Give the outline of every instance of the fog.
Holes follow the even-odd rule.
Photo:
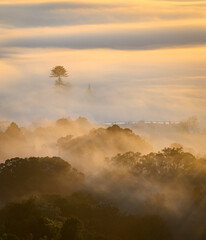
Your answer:
[[[67,161],[75,170],[75,175],[67,176],[65,172],[59,172],[57,190],[55,180],[51,187],[45,178],[44,185],[38,187],[38,184],[33,186],[33,182],[27,181],[27,184],[31,184],[28,190],[20,195],[13,188],[5,190],[4,197],[11,200],[26,199],[32,194],[37,196],[43,191],[47,193],[57,193],[66,196],[75,191],[86,191],[105,199],[127,214],[137,214],[141,215],[156,214],[166,219],[170,226],[172,231],[180,224],[185,223],[178,231],[174,231],[175,238],[180,239],[191,234],[191,239],[197,239],[198,230],[203,234],[205,230],[201,222],[202,216],[199,211],[203,204],[198,201],[204,202],[204,187],[205,161],[204,140],[206,136],[205,129],[198,124],[198,120],[194,116],[175,124],[160,125],[156,124],[148,124],[140,122],[135,125],[122,128],[117,125],[110,126],[89,122],[86,118],[80,117],[76,119],[62,118],[54,121],[35,122],[19,127],[16,123],[7,121],[1,122],[0,143],[0,157],[2,164],[2,171],[5,171],[4,161],[11,158],[58,156]],[[84,179],[78,180],[82,173]],[[187,235],[184,231],[189,228]],[[189,218],[191,207],[193,210]],[[31,175],[37,174],[35,170]],[[196,219],[194,225],[192,218]],[[11,166],[7,160],[7,165]]]
[[[206,240],[206,136],[205,113],[206,99],[206,10],[206,1],[148,0],[108,1],[87,0],[77,1],[63,0],[59,2],[52,0],[18,0],[12,1],[0,0],[0,129],[0,240],[170,240]]]

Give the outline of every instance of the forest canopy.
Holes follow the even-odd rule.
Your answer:
[[[20,127],[15,123],[8,124],[0,133],[0,156],[2,161],[0,165],[0,240],[16,239],[27,240],[31,239],[40,240],[46,239],[61,240],[67,239],[76,240],[160,240],[171,239],[178,240],[182,239],[201,240],[205,239],[206,233],[206,193],[206,160],[204,156],[194,154],[192,150],[178,143],[172,143],[170,146],[157,151],[146,137],[142,136],[128,128],[122,128],[116,125],[106,127],[91,123],[84,118],[73,119],[63,118],[55,122],[36,124],[28,128]],[[191,131],[191,136],[197,133]]]

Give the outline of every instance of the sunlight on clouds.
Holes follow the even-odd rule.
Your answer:
[[[8,12],[2,11],[0,15],[0,31],[1,35],[0,44],[0,67],[4,70],[0,82],[0,100],[7,102],[2,114],[13,118],[24,119],[32,119],[40,117],[56,118],[63,114],[72,115],[84,115],[100,121],[120,119],[124,120],[153,119],[178,120],[195,114],[202,119],[206,118],[204,111],[206,100],[206,71],[205,67],[206,57],[206,43],[205,39],[206,19],[206,10],[205,1],[176,1],[170,0],[112,1],[108,0],[100,1],[45,1],[41,0],[26,1],[22,0],[12,1],[0,0],[0,4],[8,4],[12,6],[2,5]],[[69,70],[69,79],[64,79],[74,86],[71,92],[59,94],[54,88],[54,79],[49,78],[50,69],[56,65],[63,65]],[[86,98],[86,90],[89,82],[96,93],[93,100]],[[17,7],[11,4],[21,4]],[[32,110],[27,107],[28,102]],[[25,96],[22,100],[22,91]],[[34,109],[35,115],[31,115]]]
[[[0,0],[0,4],[30,4],[42,3],[59,2],[56,0],[32,0],[28,2],[27,0]],[[95,0],[81,0],[77,2],[84,3],[125,3],[125,1],[121,0],[116,0],[112,2],[111,0],[101,0],[103,1]],[[61,2],[73,2],[75,1],[65,0],[61,0]],[[128,0],[128,3],[134,3],[137,1],[132,0]],[[138,1],[142,2],[145,0],[140,0]]]
[[[7,86],[5,85],[10,85],[11,83],[18,82],[19,78],[21,75],[18,67],[4,61],[0,60],[0,69],[2,69],[1,74],[0,83],[0,87]]]

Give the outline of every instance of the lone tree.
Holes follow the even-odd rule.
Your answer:
[[[66,69],[62,66],[55,66],[51,71],[50,77],[58,77],[58,80],[56,80],[56,85],[64,85],[63,81],[62,81],[61,77],[68,77],[68,74]]]

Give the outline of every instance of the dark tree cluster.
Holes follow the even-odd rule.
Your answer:
[[[6,161],[0,164],[0,202],[10,201],[16,199],[24,198],[32,195],[47,194],[59,193],[59,194],[67,192],[68,193],[72,191],[81,187],[84,181],[84,175],[71,167],[71,165],[58,157],[48,158],[50,157],[40,158],[36,158],[27,158],[23,159],[19,158],[14,158]]]
[[[127,152],[123,154],[119,154],[111,158],[110,162],[120,167],[127,168],[133,174],[137,176],[143,176],[149,179],[153,178],[154,179],[165,180],[163,181],[174,179],[178,179],[182,177],[187,178],[188,180],[194,177],[197,177],[197,170],[200,174],[201,164],[205,164],[203,159],[198,161],[192,153],[185,152],[180,148],[164,148],[161,152],[155,153],[150,153],[146,155],[141,155],[138,151],[137,153],[131,152]]]
[[[0,150],[7,146],[6,150],[0,152],[4,154],[11,148],[12,154],[18,153],[17,149],[24,151],[24,146],[28,151],[27,144],[41,139],[41,143],[51,138],[53,140],[46,146],[52,148],[58,147],[59,152],[68,162],[59,157],[29,157],[25,158],[17,157],[9,159],[0,164],[0,240],[109,240],[174,240],[206,240],[206,158],[198,157],[184,150],[177,144],[158,152],[152,152],[152,146],[142,137],[135,134],[129,129],[123,129],[115,125],[111,127],[88,130],[92,128],[90,124],[85,118],[80,118],[75,121],[68,119],[60,119],[50,127],[38,127],[31,131],[20,129],[14,122],[4,131],[0,131]],[[76,163],[82,166],[81,171],[72,167]],[[78,136],[73,136],[72,131],[78,129]],[[16,145],[17,147],[13,153],[12,148]],[[78,128],[84,124],[84,128]],[[100,166],[99,163],[105,164]]]
[[[44,196],[42,199],[31,199],[21,202],[7,204],[0,212],[0,239],[4,240],[25,240],[29,239],[38,240],[44,240],[48,239],[59,240],[133,240],[137,239],[144,240],[157,240],[172,239],[170,231],[166,222],[160,216],[149,216],[127,215],[123,214],[117,209],[109,204],[104,203],[87,193],[77,193],[67,197],[61,197],[57,195]]]
[[[206,239],[206,158],[198,158],[191,154],[182,150],[182,148],[165,148],[160,152],[143,155],[139,153],[129,152],[122,154],[118,154],[110,159],[107,160],[111,167],[111,171],[110,175],[114,175],[118,172],[127,172],[126,179],[131,178],[133,182],[137,181],[136,186],[139,190],[139,195],[140,197],[143,193],[146,198],[142,205],[139,202],[139,208],[144,212],[153,212],[158,213],[168,220],[173,231],[176,239],[184,239],[201,240]],[[148,185],[154,191],[147,194]],[[175,211],[171,209],[176,209]]]

